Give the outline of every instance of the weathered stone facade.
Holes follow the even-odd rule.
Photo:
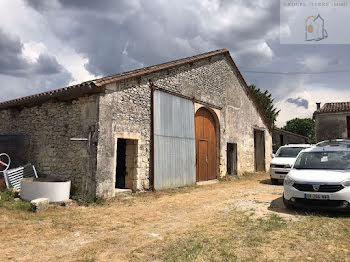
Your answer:
[[[197,100],[194,104],[195,111],[204,106],[212,112],[217,122],[218,176],[226,175],[226,157],[227,143],[237,143],[238,175],[255,170],[254,149],[254,130],[263,131],[265,143],[265,169],[268,170],[272,151],[272,135],[253,101],[249,96],[242,80],[230,61],[229,55],[223,53],[211,56],[207,59],[200,59],[189,62],[185,62],[178,66],[170,66],[143,75],[127,77],[99,86],[100,94],[94,94],[69,101],[48,101],[36,106],[23,107],[20,111],[16,108],[0,110],[1,119],[0,134],[17,133],[27,135],[28,157],[40,172],[69,179],[85,193],[108,197],[113,197],[115,193],[116,171],[116,150],[117,139],[127,139],[126,157],[128,174],[126,182],[134,191],[152,189],[152,92],[150,83],[159,88]],[[84,141],[70,141],[74,137],[90,138],[90,142]],[[211,109],[207,104],[215,105]]]
[[[314,112],[315,126],[316,137],[317,143],[324,140],[335,139],[339,139],[350,138],[350,102],[331,102],[325,103],[321,108],[321,103],[316,103],[318,109]]]
[[[149,84],[150,79],[155,86],[206,102],[222,108],[218,111],[212,109],[219,121],[218,129],[220,133],[219,138],[219,176],[226,176],[226,143],[236,143],[238,148],[238,174],[254,171],[254,128],[265,131],[265,169],[268,170],[272,152],[272,136],[257,109],[247,94],[226,56],[220,55],[211,58],[211,60],[205,60],[161,71],[139,78],[130,79],[126,81],[108,84],[105,89],[109,92],[100,98],[99,121],[99,134],[97,172],[97,193],[101,195],[113,196],[115,179],[115,149],[116,137],[127,138],[139,137],[138,144],[138,156],[137,171],[134,175],[134,190],[144,190],[150,188],[151,172],[150,163],[151,155],[151,90]]]
[[[279,148],[281,146],[289,144],[305,144],[309,142],[307,137],[306,137],[296,134],[280,129],[276,128],[273,131],[273,151],[276,152]]]
[[[315,126],[316,138],[317,142],[330,139],[335,139],[348,138],[348,130],[347,117],[350,116],[350,110],[349,112],[329,113],[315,114]]]
[[[98,96],[81,97],[80,99],[63,102],[58,102],[50,101],[33,107],[15,108],[0,110],[0,135],[9,134],[22,134],[25,138],[24,145],[26,154],[25,159],[34,164],[38,172],[42,174],[49,175],[64,179],[71,179],[73,184],[80,190],[94,194],[95,190],[96,150],[96,141],[98,102]],[[89,141],[71,141],[70,138],[87,138],[91,136],[89,147]]]

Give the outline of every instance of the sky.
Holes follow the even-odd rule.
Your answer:
[[[310,117],[316,108],[316,103],[350,101],[350,90],[348,86],[350,78],[350,47],[348,43],[337,44],[333,35],[338,34],[337,42],[344,26],[329,23],[328,38],[321,44],[281,43],[280,35],[293,35],[293,21],[305,21],[295,9],[280,16],[280,0],[179,0],[175,1],[165,0],[49,0],[0,0],[0,7],[0,92],[2,101],[63,87],[92,79],[169,61],[223,48],[229,49],[232,56],[248,84],[254,84],[263,90],[268,90],[274,98],[276,107],[281,110],[276,125],[282,127],[288,119]],[[327,11],[325,21],[335,21],[338,13]],[[332,45],[326,43],[333,39]]]

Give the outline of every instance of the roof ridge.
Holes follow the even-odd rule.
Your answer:
[[[81,87],[92,84],[94,82],[90,80],[89,81],[85,81],[78,84],[68,86],[61,88],[43,92],[30,95],[13,99],[1,102],[0,103],[0,108],[3,108],[5,105],[15,103],[13,102],[19,103],[17,102],[28,100],[32,98],[41,97],[51,95],[57,93],[63,92],[67,90],[73,89],[79,87]]]
[[[349,112],[350,110],[350,102],[326,102],[321,108],[316,110],[314,113],[314,114],[327,113],[332,113],[345,112]]]
[[[0,102],[0,108],[5,108],[13,104],[17,104],[29,100],[38,98],[49,97],[54,94],[58,93],[62,93],[68,90],[93,84],[97,87],[100,87],[111,82],[117,81],[122,79],[131,77],[135,77],[164,69],[173,67],[179,65],[206,58],[220,54],[229,53],[229,49],[223,48],[225,49],[220,49],[183,58],[155,65],[154,65],[116,74],[90,80],[82,82],[78,84],[68,86],[61,88],[43,92],[30,95],[9,100]]]
[[[78,97],[83,94],[103,92],[103,86],[109,83],[119,81],[130,78],[137,77],[153,73],[158,71],[163,70],[208,58],[221,54],[227,55],[228,61],[236,72],[236,74],[246,92],[248,97],[252,100],[253,104],[256,108],[267,128],[272,132],[272,127],[259,105],[257,101],[231,56],[228,49],[224,48],[180,59],[167,62],[164,63],[130,71],[83,82],[79,84],[58,89],[42,93],[3,102],[0,102],[0,109],[4,109],[12,107],[22,106],[41,103],[50,99],[59,97],[60,96],[69,96]]]
[[[228,49],[224,48],[225,49],[220,49],[204,53],[198,54],[193,56],[182,58],[176,60],[172,60],[167,62],[162,63],[141,68],[133,70],[112,75],[99,78],[92,80],[97,86],[101,86],[117,80],[120,78],[126,78],[132,76],[130,75],[134,76],[139,73],[141,74],[145,74],[152,73],[152,72],[173,67],[179,65],[206,58],[220,54],[226,53],[230,53]]]

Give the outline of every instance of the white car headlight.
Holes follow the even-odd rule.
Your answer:
[[[294,186],[292,185],[296,182],[293,180],[287,175],[284,180],[284,185],[290,186]]]
[[[346,180],[341,183],[344,187],[349,187],[350,185],[350,179]]]

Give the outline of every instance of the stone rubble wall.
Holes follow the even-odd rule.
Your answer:
[[[347,112],[343,113],[330,113],[316,114],[315,117],[315,126],[316,138],[317,142],[323,141],[323,140],[348,138],[347,127],[347,118],[350,114],[350,112]]]
[[[238,174],[254,171],[254,128],[265,131],[265,148],[266,170],[269,169],[272,151],[272,139],[271,134],[264,123],[233,69],[226,57],[221,54],[212,58],[170,69],[156,72],[149,75],[116,83],[112,83],[105,86],[107,93],[100,97],[99,120],[99,136],[97,158],[97,187],[96,191],[98,195],[109,196],[114,196],[116,137],[138,137],[138,159],[133,190],[146,190],[150,188],[150,181],[152,181],[151,152],[151,90],[149,86],[149,79],[153,82],[155,86],[206,102],[222,108],[216,116],[219,126],[219,172],[220,176],[226,175],[226,143],[237,143],[238,149]],[[211,110],[215,113],[219,110]]]
[[[98,96],[95,95],[87,97],[82,97],[78,99],[69,101],[46,102],[40,105],[21,109],[16,108],[0,110],[0,135],[9,134],[22,134],[26,137],[24,143],[25,149],[26,159],[34,164],[39,174],[54,176],[61,179],[71,180],[73,185],[86,194],[95,194],[96,148],[97,113],[98,107]],[[70,141],[70,138],[87,138],[91,135],[91,145],[86,141]]]
[[[132,173],[127,182],[134,191],[141,191],[150,189],[152,180],[151,151],[151,112],[152,108],[150,80],[158,87],[178,93],[222,108],[221,110],[209,108],[213,113],[217,122],[218,140],[218,173],[220,177],[226,175],[226,143],[237,143],[238,159],[238,175],[254,171],[254,129],[264,130],[265,134],[265,148],[266,170],[268,170],[272,151],[272,140],[271,135],[241,83],[226,56],[218,55],[214,57],[178,67],[160,71],[144,76],[105,85],[106,94],[94,95],[69,101],[49,101],[37,106],[20,109],[12,109],[0,110],[0,134],[22,134],[26,135],[25,144],[27,157],[37,168],[40,173],[51,175],[64,179],[71,179],[73,184],[86,194],[95,194],[99,196],[113,197],[115,193],[116,147],[117,138],[131,139],[136,140],[132,151],[137,153]],[[86,138],[91,137],[91,143],[83,141],[70,141],[71,137]],[[196,111],[202,105],[196,104]]]
[[[282,146],[281,139],[281,134],[283,137],[283,145],[292,144],[306,144],[308,143],[308,139],[303,137],[278,130],[275,129],[273,132],[273,148],[275,152],[279,149],[280,146]]]

